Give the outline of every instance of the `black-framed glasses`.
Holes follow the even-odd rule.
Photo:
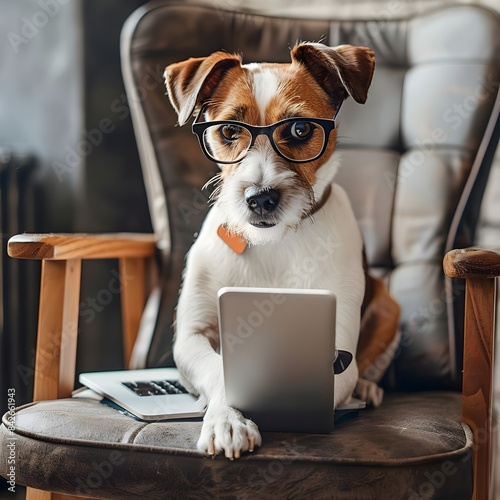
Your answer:
[[[335,127],[335,119],[327,119],[303,117],[288,118],[267,126],[255,126],[234,120],[203,122],[198,122],[203,114],[203,109],[192,126],[193,133],[197,135],[203,153],[211,160],[221,164],[231,164],[240,162],[246,155],[259,135],[266,135],[276,153],[281,157],[289,161],[297,163],[304,163],[313,161],[320,157],[324,152],[328,143],[329,135]]]

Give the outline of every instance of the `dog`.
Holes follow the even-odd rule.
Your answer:
[[[362,238],[347,195],[340,186],[332,183],[338,164],[334,154],[337,132],[333,120],[344,100],[350,97],[362,104],[366,101],[375,66],[374,52],[370,48],[345,45],[330,47],[320,43],[304,42],[292,47],[290,63],[244,63],[239,55],[221,52],[168,65],[164,74],[168,96],[182,126],[194,115],[196,131],[204,153],[220,167],[212,199],[213,204],[188,255],[176,313],[174,359],[189,391],[206,397],[207,407],[198,444],[198,450],[213,456],[222,452],[232,460],[262,444],[257,425],[226,404],[221,357],[218,353],[217,291],[224,286],[243,286],[330,289],[337,297],[337,347],[355,353],[360,330],[360,313],[365,291]],[[335,376],[334,407],[349,401],[358,381],[358,367],[354,360],[343,373]],[[292,272],[307,263],[307,272]],[[328,258],[314,260],[321,250]],[[367,395],[374,388],[369,385],[363,389]]]

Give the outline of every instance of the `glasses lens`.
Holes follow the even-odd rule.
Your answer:
[[[321,126],[311,122],[301,121],[283,123],[277,127],[273,134],[273,139],[276,146],[283,155],[290,160],[301,161],[308,161],[318,156],[322,151],[325,141],[325,131]]]
[[[244,157],[250,146],[252,137],[249,131],[245,128],[239,125],[229,123],[210,126],[205,131],[203,135],[203,143],[209,155],[213,160],[223,162],[235,162],[240,161]]]

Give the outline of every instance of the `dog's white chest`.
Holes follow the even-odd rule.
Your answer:
[[[339,245],[331,233],[322,233],[318,227],[305,228],[312,223],[307,220],[297,233],[290,234],[281,242],[271,245],[249,247],[237,260],[235,269],[228,268],[226,278],[236,285],[243,286],[259,286],[299,288],[327,288],[331,286],[337,272],[336,257],[335,252]]]

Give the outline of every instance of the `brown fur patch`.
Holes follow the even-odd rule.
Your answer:
[[[393,356],[387,353],[389,348],[397,337],[399,324],[400,306],[390,294],[384,282],[370,275],[365,270],[366,282],[366,289],[362,309],[362,316],[356,356],[360,378],[364,378],[366,373],[381,356]],[[389,364],[390,358],[380,360],[381,366],[385,367]],[[377,371],[382,374],[384,370],[377,366]]]
[[[220,339],[217,325],[209,325],[200,331],[199,333],[207,338],[211,346],[214,350],[218,350],[220,342]]]

